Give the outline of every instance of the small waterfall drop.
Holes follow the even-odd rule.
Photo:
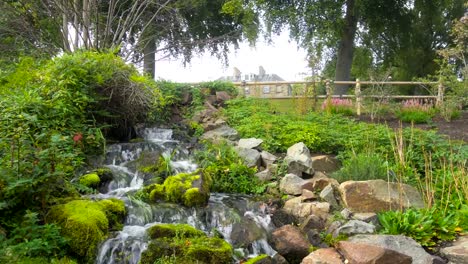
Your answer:
[[[113,237],[102,243],[97,256],[96,263],[100,264],[115,263],[137,264],[143,251],[148,247],[149,240],[145,233],[147,229],[157,223],[186,223],[211,235],[215,233],[220,234],[227,241],[232,244],[236,252],[245,257],[249,257],[264,254],[272,255],[276,253],[267,242],[267,233],[273,228],[269,214],[265,210],[265,204],[253,201],[250,197],[243,195],[212,193],[207,206],[202,208],[188,208],[176,204],[160,202],[156,204],[148,204],[131,196],[143,186],[145,180],[137,171],[134,166],[134,162],[145,152],[157,152],[169,160],[174,173],[193,172],[198,166],[191,161],[189,153],[182,143],[172,139],[172,129],[146,128],[141,132],[146,142],[116,144],[109,146],[106,156],[106,166],[112,170],[114,178],[107,186],[107,192],[94,195],[96,199],[113,198],[124,200],[127,210],[127,216],[124,222],[123,230],[115,233]],[[247,240],[243,237],[246,233],[251,234]]]

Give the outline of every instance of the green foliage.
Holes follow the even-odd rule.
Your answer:
[[[418,124],[423,123],[427,123],[432,120],[433,114],[431,113],[414,109],[402,109],[398,111],[397,110],[396,114],[399,119],[404,122],[409,123],[414,123]]]
[[[76,200],[64,204],[53,206],[49,212],[48,219],[61,227],[61,234],[68,239],[68,245],[71,251],[70,253],[75,255],[86,262],[90,262],[94,261],[97,251],[97,247],[106,237],[110,228],[110,224],[114,224],[118,218],[122,218],[125,211],[122,201],[114,200],[95,202],[87,200]],[[108,219],[107,215],[111,215]]]
[[[330,233],[327,233],[323,232],[319,234],[323,242],[329,246],[332,247],[336,246],[338,243],[338,242],[347,240],[348,238],[346,235],[342,234],[339,235],[335,237]]]
[[[460,231],[460,218],[458,214],[452,213],[445,214],[445,212],[436,208],[430,209],[422,209],[418,210],[414,209],[409,209],[404,212],[396,211],[390,211],[377,214],[382,227],[381,233],[394,235],[401,234],[412,238],[423,246],[432,247],[441,241],[450,241],[456,238],[457,231]]]
[[[193,227],[187,224],[158,224],[149,228],[147,231],[148,234],[151,239],[164,238],[172,238],[177,237],[182,238],[207,236],[204,232]]]
[[[209,182],[210,190],[214,192],[236,193],[253,194],[260,194],[264,192],[266,188],[266,185],[261,183],[254,175],[256,173],[256,169],[247,167],[232,147],[225,142],[221,142],[217,144],[205,142],[205,149],[196,152],[196,159],[202,170],[206,180]]]
[[[388,180],[387,171],[387,161],[379,155],[374,153],[360,153],[356,154],[352,154],[351,158],[345,160],[342,168],[338,171],[331,176],[341,182],[339,183],[350,180],[357,181],[364,181],[368,180],[381,179],[386,181]],[[389,179],[392,181],[393,179]]]
[[[99,178],[98,174],[94,173],[88,173],[90,174],[86,174],[80,177],[79,182],[82,185],[92,188],[97,188],[100,182],[100,178]]]
[[[65,238],[60,235],[60,228],[55,224],[50,224],[40,225],[37,213],[27,211],[22,222],[17,225],[11,232],[8,239],[0,235],[0,261],[3,263],[25,263],[27,257],[42,257],[46,260],[51,257],[60,257],[64,255],[67,241]]]
[[[267,258],[269,256],[265,254],[262,254],[258,256],[250,259],[243,263],[246,264],[254,264],[263,259]]]
[[[156,201],[163,198],[165,201],[184,204],[186,206],[202,206],[206,204],[209,198],[209,189],[206,183],[201,179],[201,175],[197,171],[193,173],[182,173],[166,178],[163,184],[155,184],[147,186],[144,191],[149,194],[150,201]],[[198,181],[201,185],[200,188],[194,186],[194,181]]]

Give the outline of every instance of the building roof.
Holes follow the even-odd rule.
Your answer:
[[[267,74],[263,67],[261,65],[259,68],[259,72],[256,74],[253,73],[242,75],[240,71],[235,66],[234,68],[233,75],[231,76],[224,76],[219,78],[218,80],[236,82],[248,81],[249,82],[268,82],[285,81],[285,80],[276,74]]]

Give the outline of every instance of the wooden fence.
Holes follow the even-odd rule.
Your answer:
[[[275,82],[234,82],[234,84],[240,88],[242,94],[251,97],[255,97],[277,99],[286,99],[298,97],[290,93],[286,94],[282,89],[280,93],[270,93],[269,86],[286,88],[295,85],[303,85],[304,87],[303,91],[306,95],[305,96],[317,99],[322,98],[329,100],[332,98],[355,98],[357,115],[361,115],[363,98],[377,98],[400,99],[433,99],[436,101],[436,105],[440,105],[443,101],[444,97],[444,86],[439,82],[419,82],[397,81],[360,81],[359,79],[355,81],[333,81],[329,80],[319,81],[295,81],[289,82],[285,81]],[[437,85],[437,95],[363,95],[361,89],[362,86],[367,86],[370,85],[393,85],[397,86],[404,85]],[[354,85],[354,95],[333,95],[333,88],[334,84],[347,85]],[[317,91],[313,91],[313,95],[309,96],[307,95],[308,87],[312,86],[315,90],[317,84],[325,84],[326,95],[317,95]],[[262,94],[261,90],[266,88],[268,86],[268,93],[265,94],[265,89]]]

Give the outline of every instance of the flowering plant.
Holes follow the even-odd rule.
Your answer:
[[[433,103],[427,99],[423,100],[419,99],[412,99],[408,100],[404,100],[400,108],[396,113],[397,116],[401,121],[406,122],[423,123],[427,122],[431,120],[435,113],[435,109]]]
[[[353,115],[353,104],[351,100],[350,99],[332,98],[333,99],[325,100],[322,105],[322,110],[335,114],[341,114],[350,116]]]

